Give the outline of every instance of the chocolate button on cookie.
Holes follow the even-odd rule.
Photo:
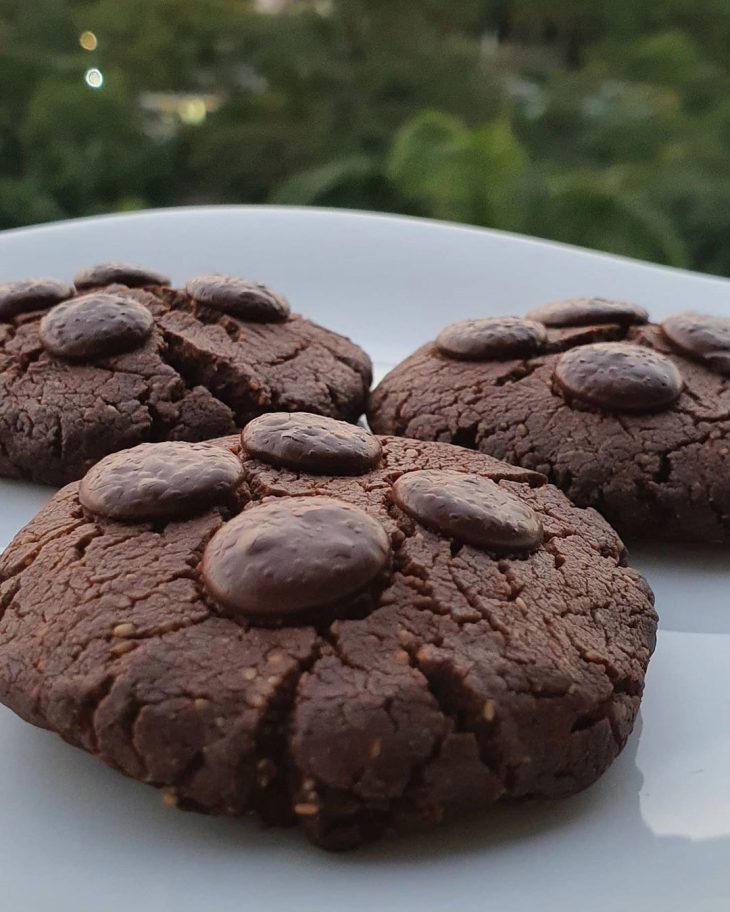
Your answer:
[[[168,276],[146,268],[119,262],[106,262],[79,271],[74,278],[74,282],[77,289],[82,290],[114,284],[121,284],[130,287],[142,287],[146,286],[169,285],[171,280]]]
[[[669,341],[679,352],[704,363],[712,370],[723,375],[730,375],[730,319],[700,314],[693,312],[685,312],[666,319],[661,325],[661,329]]]
[[[587,326],[608,323],[616,323],[621,325],[642,324],[648,322],[648,313],[644,308],[632,303],[613,301],[598,297],[586,298],[588,297],[555,301],[529,311],[527,315],[528,319],[537,321],[551,327],[568,327]]]
[[[373,580],[387,564],[390,551],[388,535],[380,524],[361,509],[328,497],[299,497],[265,503],[245,511],[221,528],[207,546],[203,561],[203,577],[208,590],[216,600],[236,616],[273,620],[289,618],[316,608],[325,608],[356,593]]]
[[[88,295],[57,305],[44,316],[40,324],[40,337],[44,346],[51,354],[68,359],[86,359],[106,357],[140,346],[150,335],[154,318],[145,306],[133,300],[114,295],[98,293]]]
[[[382,448],[378,440],[362,428],[329,418],[306,413],[271,413],[252,420],[241,433],[244,449],[253,456],[274,465],[317,474],[360,475],[374,468],[381,458]]]
[[[555,378],[560,387],[570,396],[596,407],[611,412],[648,412],[666,409],[679,397],[683,386],[680,372],[669,358],[648,348],[622,343],[598,343],[573,349],[560,356],[555,368]]]
[[[242,468],[239,458],[220,447],[203,443],[166,442],[154,444],[143,444],[131,450],[113,454],[98,462],[81,481],[78,499],[86,509],[95,514],[119,520],[131,521],[189,516],[223,502],[231,495],[242,480]]]
[[[244,278],[219,274],[205,274],[187,281],[186,289],[195,301],[246,321],[261,322],[284,322],[288,317],[291,310],[285,298],[264,285]]]
[[[530,552],[542,542],[543,532],[541,522],[533,510],[515,496],[505,491],[494,481],[479,476],[444,471],[424,470],[403,474],[393,485],[393,500],[407,513],[425,526],[465,543],[489,551],[505,553]]]
[[[73,289],[67,283],[51,278],[38,278],[0,284],[0,320],[7,320],[26,312],[43,309],[58,303],[70,297],[73,293]]]
[[[457,322],[443,329],[436,338],[436,347],[441,354],[452,358],[468,360],[482,360],[518,357],[536,354],[543,348],[547,338],[546,330],[541,323],[509,317],[498,317]]]

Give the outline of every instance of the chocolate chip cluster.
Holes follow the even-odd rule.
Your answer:
[[[124,289],[165,289],[171,285],[170,277],[138,266],[115,262],[107,262],[79,271],[75,277],[73,286],[52,278],[29,279],[0,285],[0,321],[51,308],[41,321],[40,336],[44,348],[55,357],[78,361],[102,358],[132,350],[144,344],[153,331],[153,318],[148,308],[125,293]],[[290,306],[284,297],[266,286],[248,279],[220,274],[205,274],[189,279],[184,290],[194,303],[246,321],[261,323],[285,322],[290,317]],[[113,291],[104,291],[111,286],[125,286]]]
[[[206,546],[202,561],[202,578],[209,595],[227,614],[250,621],[279,622],[312,619],[312,611],[328,609],[376,582],[387,570],[391,556],[390,540],[382,524],[362,509],[330,496],[314,496],[274,498],[246,508],[222,525]],[[81,482],[78,496],[83,507],[94,514],[125,522],[183,518],[230,501],[244,480],[243,464],[236,454],[214,444],[165,443],[141,445],[129,451],[113,454],[96,465]],[[454,540],[494,554],[525,554],[540,546],[543,536],[542,524],[532,508],[488,478],[461,472],[423,469],[400,474],[391,488],[392,503],[422,526]],[[362,428],[308,413],[271,413],[252,421],[242,432],[243,454],[278,467],[316,475],[362,475],[376,468],[384,456],[380,442]]]
[[[679,398],[684,386],[680,370],[666,355],[629,341],[608,341],[581,345],[562,353],[554,368],[555,391],[566,398],[569,404],[576,402],[612,413],[661,411],[668,408]],[[441,356],[458,360],[481,361],[531,357],[556,350],[556,342],[550,339],[548,329],[564,330],[608,324],[624,327],[648,323],[648,313],[637,305],[598,298],[580,298],[553,302],[528,312],[526,319],[500,317],[461,321],[445,328],[437,337],[434,347]],[[730,319],[685,312],[668,318],[660,326],[662,334],[674,350],[721,374],[730,375]]]

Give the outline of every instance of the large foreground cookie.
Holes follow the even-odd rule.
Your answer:
[[[58,485],[78,478],[96,461],[107,454],[145,441],[209,439],[230,433],[264,411],[303,409],[346,420],[356,420],[362,412],[371,376],[370,361],[362,350],[345,338],[289,312],[289,305],[279,294],[248,280],[210,274],[192,279],[183,291],[170,288],[167,277],[138,267],[110,262],[78,273],[74,287],[52,279],[0,284],[0,474]]]
[[[371,396],[368,419],[376,432],[457,443],[548,475],[576,504],[595,507],[626,537],[716,542],[730,541],[730,320],[689,313],[673,316],[659,325],[648,324],[646,312],[635,306],[597,298],[557,302],[529,313],[527,319],[505,318],[465,321],[449,327],[388,374]]]
[[[391,829],[421,827],[507,799],[568,796],[599,778],[623,747],[636,717],[656,630],[651,592],[639,574],[625,566],[622,542],[595,511],[576,508],[541,476],[450,445],[368,436],[362,429],[310,416],[272,415],[257,419],[244,431],[244,451],[234,437],[221,444],[149,443],[101,461],[80,484],[70,484],[19,534],[0,559],[0,699],[23,718],[54,731],[128,775],[166,789],[167,803],[219,814],[255,812],[268,822],[301,824],[313,840],[329,848],[349,848]]]

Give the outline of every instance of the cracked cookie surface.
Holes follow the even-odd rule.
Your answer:
[[[598,299],[582,299],[546,305],[527,314],[526,327],[542,322],[547,333],[539,351],[480,350],[478,333],[471,329],[471,342],[461,338],[461,350],[474,349],[468,358],[443,342],[444,333],[392,369],[371,395],[367,416],[374,432],[461,444],[518,465],[544,473],[578,505],[595,507],[624,537],[709,542],[730,542],[730,321],[688,313],[652,325],[642,308]],[[450,333],[463,335],[470,329],[466,321]],[[473,324],[500,324],[500,319],[487,319]],[[512,345],[517,330],[511,327]]]
[[[106,454],[144,442],[167,440],[200,441],[231,433],[254,417],[268,411],[304,409],[348,421],[357,420],[363,409],[371,377],[370,358],[351,341],[289,311],[288,302],[265,286],[232,277],[200,276],[185,290],[171,289],[165,276],[119,263],[108,263],[83,271],[76,276],[76,289],[51,279],[7,283],[0,288],[0,475],[58,485],[77,479]],[[152,326],[144,324],[147,313],[153,316]]]
[[[80,501],[78,483],[69,485],[23,530],[0,558],[0,700],[26,720],[54,731],[123,773],[167,790],[167,802],[185,808],[234,816],[254,811],[267,823],[299,824],[313,841],[330,849],[350,848],[392,830],[420,828],[463,813],[484,812],[496,800],[568,796],[594,782],[626,743],[638,710],[657,625],[651,592],[639,574],[627,567],[622,542],[596,511],[576,508],[540,475],[455,446],[381,436],[354,475],[351,460],[342,463],[347,474],[326,474],[350,444],[362,454],[361,430],[300,415],[284,425],[261,418],[248,434],[268,461],[252,457],[235,437],[184,455],[186,472],[164,472],[176,457],[172,451],[159,460],[153,447],[131,449],[134,471],[125,474],[123,452],[101,462]],[[154,511],[140,508],[140,478],[146,473],[154,490]],[[327,528],[306,525],[320,506],[327,512]],[[304,425],[297,446],[274,440],[277,431],[294,437]],[[189,469],[197,461],[206,474],[192,486]],[[462,499],[461,478],[480,495]],[[115,490],[119,503],[111,519],[107,502]],[[290,535],[284,520],[289,509],[297,518]],[[224,606],[214,595],[223,586],[228,594]],[[230,462],[232,453],[241,463],[240,477]],[[341,573],[345,556],[354,572]],[[298,457],[308,470],[291,467]]]

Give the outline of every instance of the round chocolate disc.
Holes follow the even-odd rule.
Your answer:
[[[243,278],[219,274],[207,274],[190,279],[185,288],[195,301],[218,310],[245,321],[260,322],[285,322],[290,315],[290,307],[285,298],[262,284]]]
[[[190,516],[220,503],[233,492],[242,479],[243,469],[240,460],[228,450],[211,444],[173,441],[157,443],[148,443],[108,456],[92,467],[80,483],[79,500],[86,509],[93,513],[119,520],[139,520]]]
[[[77,289],[81,290],[115,284],[120,284],[130,287],[141,287],[153,285],[169,285],[171,281],[168,276],[145,268],[119,262],[106,262],[82,270],[75,275],[74,282]]]
[[[0,319],[10,319],[22,313],[44,309],[60,302],[72,296],[73,288],[65,282],[51,278],[36,278],[0,284]]]
[[[610,342],[577,347],[564,353],[557,362],[554,376],[560,388],[571,397],[608,412],[631,413],[658,411],[668,408],[677,400],[684,386],[678,369],[669,358],[651,349],[628,343]]]
[[[359,475],[368,472],[378,464],[382,454],[382,448],[377,438],[362,428],[334,419],[303,412],[293,413],[269,413],[254,419],[242,430],[242,442],[246,451],[254,457],[271,464],[309,473],[329,475]]]
[[[663,333],[675,349],[688,356],[702,362],[713,371],[723,375],[730,375],[730,319],[687,311],[670,317],[660,325]]]
[[[405,512],[424,526],[461,542],[487,551],[503,553],[515,553],[532,551],[542,542],[543,530],[539,517],[532,508],[491,480],[475,475],[439,470],[420,470],[404,474],[393,485],[392,493],[395,503]]]
[[[147,308],[136,301],[116,295],[101,293],[92,293],[57,305],[44,316],[40,324],[40,338],[47,351],[57,356],[70,359],[82,359],[105,357],[127,351],[140,345],[150,336],[153,324],[153,317]]]
[[[632,303],[612,301],[598,297],[589,297],[555,301],[529,311],[526,317],[552,327],[586,326],[612,323],[620,325],[643,324],[648,321],[648,313],[644,308]]]
[[[490,318],[460,321],[449,326],[440,332],[436,339],[436,347],[441,354],[451,358],[466,360],[494,360],[533,355],[542,349],[547,339],[546,331],[542,323],[511,317],[496,317]]]
[[[204,553],[202,572],[205,585],[215,600],[234,615],[270,620],[284,619],[319,608],[326,608],[359,592],[385,568],[390,554],[389,538],[381,524],[359,508],[329,497],[307,496],[276,499],[247,509],[225,525],[213,536]]]

